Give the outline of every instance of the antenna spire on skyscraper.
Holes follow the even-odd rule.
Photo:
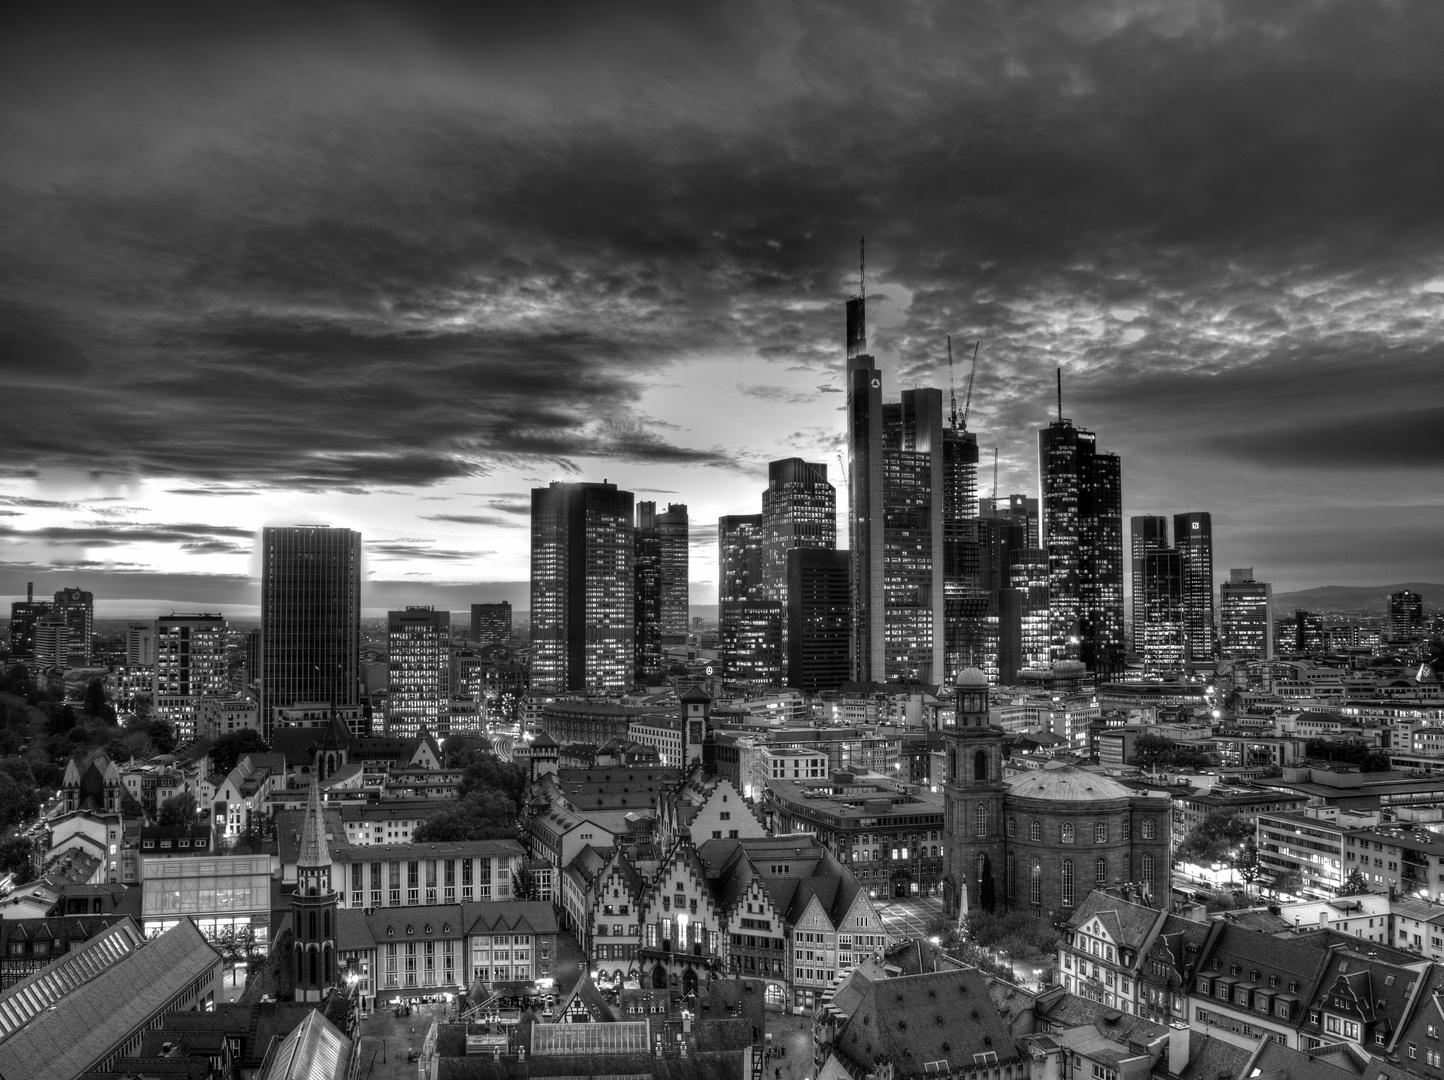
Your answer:
[[[865,348],[866,336],[866,308],[865,247],[865,237],[861,237],[859,242],[860,262],[860,291],[859,295],[861,301],[859,317],[860,336]]]
[[[1056,369],[1057,387],[1057,397],[1058,419],[1060,423],[1063,419],[1062,394],[1061,371],[1061,366]]]

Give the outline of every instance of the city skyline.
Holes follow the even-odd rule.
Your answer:
[[[260,528],[312,522],[362,533],[364,610],[507,600],[526,610],[530,489],[553,481],[610,481],[644,499],[689,505],[692,604],[716,603],[716,520],[752,506],[770,461],[794,457],[834,466],[846,442],[840,304],[858,288],[858,237],[867,236],[867,328],[889,400],[919,386],[949,390],[945,335],[981,344],[967,428],[978,435],[981,495],[991,488],[991,447],[999,446],[999,494],[1038,495],[1035,434],[1052,420],[1054,368],[1063,367],[1064,413],[1123,459],[1123,516],[1211,513],[1215,592],[1229,566],[1250,566],[1280,594],[1318,586],[1444,581],[1444,503],[1430,479],[1444,459],[1444,264],[1437,190],[1444,14],[1421,3],[1380,10],[1092,4],[975,17],[941,5],[898,18],[862,7],[671,10],[637,6],[468,20],[452,13],[376,8],[338,20],[301,12],[135,13],[75,23],[45,12],[8,19],[0,50],[15,105],[0,116],[0,225],[17,271],[0,279],[0,361],[11,411],[0,456],[0,592],[12,599],[74,586],[95,594],[97,618],[260,607]],[[961,406],[972,349],[958,348],[953,376]]]

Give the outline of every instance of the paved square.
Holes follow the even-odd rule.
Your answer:
[[[943,916],[944,910],[942,896],[903,899],[877,900],[875,904],[887,933],[894,943],[918,937],[928,937],[930,925]]]

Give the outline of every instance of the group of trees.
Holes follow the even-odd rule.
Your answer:
[[[463,769],[458,802],[436,813],[420,826],[413,835],[414,842],[430,842],[518,838],[522,802],[526,788],[526,772],[514,762],[504,762],[489,749],[473,745],[448,748],[447,763],[449,767]]]
[[[1195,746],[1148,734],[1141,734],[1135,741],[1131,763],[1140,767],[1186,772],[1199,771],[1216,764],[1211,755]]]
[[[1345,741],[1318,738],[1305,741],[1305,752],[1307,757],[1348,764],[1357,764],[1362,772],[1388,772],[1391,767],[1388,755],[1359,742]]]

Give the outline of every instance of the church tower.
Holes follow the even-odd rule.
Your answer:
[[[313,774],[297,863],[297,887],[290,901],[295,941],[294,948],[295,1001],[323,1001],[326,989],[337,984],[336,959],[336,918],[338,895],[332,888],[332,863],[327,842],[317,777]]]
[[[974,666],[958,673],[953,727],[943,729],[946,748],[945,807],[946,849],[945,905],[950,917],[960,917],[965,891],[967,908],[991,910],[1005,905],[1003,886],[1007,842],[1004,830],[1003,730],[990,724],[987,676]]]

